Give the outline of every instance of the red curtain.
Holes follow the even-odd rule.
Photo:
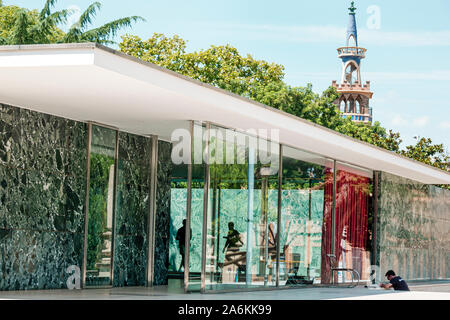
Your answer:
[[[362,176],[342,170],[338,170],[336,177],[336,185],[337,189],[336,200],[336,219],[335,242],[335,254],[338,262],[345,248],[341,248],[341,241],[345,240],[346,246],[345,246],[352,258],[352,267],[361,273],[361,264],[367,243],[367,236],[370,190],[370,178]],[[325,184],[324,215],[323,219],[322,240],[322,264],[321,273],[322,283],[330,283],[331,277],[329,259],[327,255],[332,253],[331,249],[332,243],[332,219],[331,215],[333,198],[333,182],[331,169],[328,169],[332,179],[326,179]]]

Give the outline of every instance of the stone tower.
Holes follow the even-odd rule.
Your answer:
[[[343,118],[351,117],[352,121],[363,123],[372,123],[372,108],[369,107],[369,102],[373,95],[370,89],[370,81],[366,81],[364,85],[362,84],[360,68],[361,68],[361,60],[364,59],[367,50],[358,46],[358,40],[354,2],[351,2],[351,6],[349,9],[349,23],[347,33],[346,46],[338,48],[338,56],[342,61],[342,75],[339,85],[336,80],[332,82],[332,86],[335,87],[340,94],[339,98],[334,102],[339,108]]]

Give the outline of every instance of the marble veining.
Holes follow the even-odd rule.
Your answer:
[[[67,279],[71,275],[65,271],[71,265],[82,266],[85,186],[86,182],[86,149],[87,125],[74,121],[15,107],[0,104],[0,286],[0,290],[37,289],[48,289],[65,288]]]
[[[380,178],[378,205],[378,239],[377,248],[378,253],[377,260],[381,266],[381,274],[389,269],[393,269],[404,278],[409,280],[428,279],[450,279],[450,191],[403,178],[382,172]]]

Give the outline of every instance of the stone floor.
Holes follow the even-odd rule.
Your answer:
[[[364,287],[350,288],[328,288],[324,287],[280,290],[245,292],[221,293],[212,293],[206,294],[194,293],[184,294],[182,289],[171,286],[161,286],[152,288],[138,287],[99,289],[71,290],[64,289],[58,290],[18,291],[0,292],[0,299],[27,299],[50,300],[144,300],[148,299],[153,300],[450,300],[450,282],[422,282],[422,283],[410,283],[411,292],[397,292],[392,290],[376,289],[369,289]]]

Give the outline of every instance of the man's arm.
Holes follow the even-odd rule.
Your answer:
[[[380,287],[387,289],[393,288],[391,287],[394,286],[390,283],[386,284],[381,283],[383,284],[380,284]]]

